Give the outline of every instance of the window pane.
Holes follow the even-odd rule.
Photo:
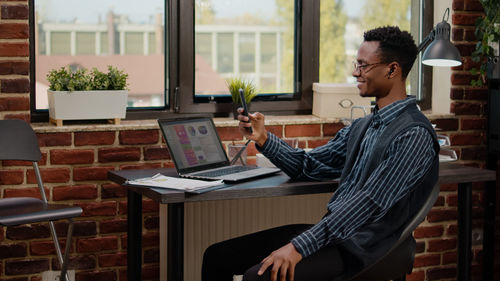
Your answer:
[[[352,62],[357,55],[357,51],[363,40],[363,35],[364,31],[377,27],[389,25],[398,25],[401,29],[410,31],[411,4],[411,0],[352,0],[348,1],[332,0],[321,1],[320,12],[320,82],[354,83],[355,79],[352,76]]]
[[[294,93],[294,77],[295,51],[294,44],[295,32],[294,28],[295,14],[294,0],[258,0],[254,1],[238,0],[231,1],[221,0],[195,0],[195,93],[196,97],[207,96],[225,96],[229,94],[225,81],[230,78],[239,77],[253,81],[260,93]]]
[[[145,0],[141,1],[123,0],[79,1],[57,0],[35,0],[35,14],[37,18],[35,28],[35,40],[37,40],[36,57],[36,109],[47,109],[46,91],[48,87],[46,76],[49,71],[64,66],[69,66],[73,69],[83,67],[90,70],[95,67],[102,71],[107,71],[108,65],[115,66],[128,74],[129,106],[135,108],[148,107],[162,107],[166,106],[165,71],[165,49],[164,18],[165,0]]]

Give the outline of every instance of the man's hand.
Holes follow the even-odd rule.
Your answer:
[[[238,108],[238,120],[240,120],[239,125],[239,132],[243,135],[248,139],[255,141],[259,146],[263,146],[267,139],[267,132],[264,125],[264,115],[258,112],[251,114],[249,113],[248,117],[241,114],[243,112],[243,108]],[[244,128],[251,127],[253,131],[251,134]]]
[[[271,281],[276,281],[278,272],[280,273],[279,280],[282,281],[286,281],[286,276],[289,276],[288,281],[294,281],[294,272],[296,264],[302,259],[302,255],[294,248],[296,247],[289,243],[273,252],[261,262],[262,264],[258,272],[258,275],[262,275],[268,267],[272,265],[271,272]]]

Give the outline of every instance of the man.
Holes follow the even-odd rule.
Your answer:
[[[359,48],[352,75],[356,77],[360,95],[364,97],[376,97],[376,106],[373,114],[354,121],[352,125],[341,129],[332,141],[307,153],[300,149],[294,149],[264,128],[264,115],[257,113],[247,116],[239,115],[241,133],[256,143],[256,148],[293,179],[320,180],[340,177],[339,186],[328,204],[325,216],[315,225],[292,225],[280,227],[221,242],[211,246],[205,252],[202,271],[203,281],[230,280],[232,275],[245,273],[244,280],[317,281],[345,278],[353,275],[380,257],[395,243],[405,224],[420,207],[437,179],[439,146],[430,123],[417,108],[415,98],[406,96],[406,78],[417,55],[417,48],[410,34],[395,27],[381,27],[364,33],[364,41]],[[252,126],[254,131],[250,134],[245,128]]]

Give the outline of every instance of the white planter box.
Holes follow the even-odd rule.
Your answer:
[[[359,90],[355,84],[322,83],[321,83],[313,83],[313,105],[312,112],[314,116],[322,117],[351,118],[351,110],[352,108],[353,118],[364,117],[363,109],[357,107],[361,106],[365,109],[366,113],[370,114],[370,107],[372,98],[364,98],[359,95]]]
[[[114,119],[116,124],[120,119],[125,118],[127,105],[128,90],[110,91],[55,91],[47,90],[49,109],[49,116],[52,122],[56,121],[57,126],[62,125],[62,120],[82,120],[105,119]]]

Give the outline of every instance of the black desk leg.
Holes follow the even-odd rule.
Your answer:
[[[485,188],[484,198],[485,202],[483,234],[483,276],[482,280],[487,281],[493,281],[494,276],[494,272],[495,234],[495,219],[496,211],[495,213],[496,195],[496,182],[487,182]]]
[[[167,281],[183,281],[183,274],[184,268],[183,264],[184,254],[183,249],[184,251],[184,203],[173,203],[168,205],[168,219],[167,254]]]
[[[471,263],[471,230],[472,195],[472,183],[462,183],[458,185],[458,257],[457,276],[457,280],[462,281],[470,281],[471,279],[470,271]]]
[[[127,213],[128,217],[127,240],[127,280],[141,280],[142,254],[142,195],[129,190],[127,191]]]

